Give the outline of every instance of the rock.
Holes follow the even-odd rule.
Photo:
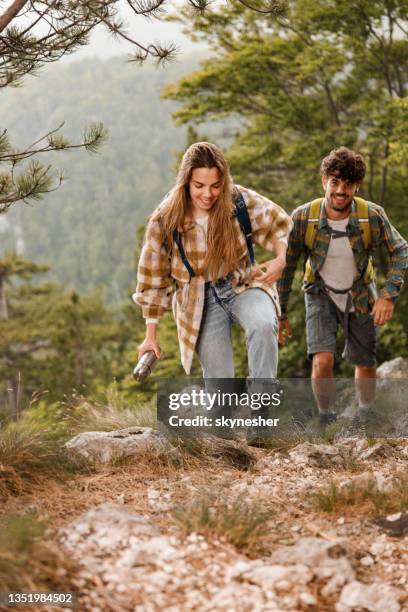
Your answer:
[[[308,465],[325,468],[344,465],[344,459],[338,447],[332,445],[320,444],[313,444],[308,442],[304,442],[291,449],[288,454],[295,463],[304,466]]]
[[[398,484],[397,479],[393,476],[387,476],[378,471],[367,471],[352,477],[339,479],[337,484],[338,488],[341,493],[365,492],[382,493],[389,494],[393,492]]]
[[[388,457],[392,455],[393,451],[392,447],[388,444],[380,442],[366,448],[356,455],[356,459],[361,461],[365,461],[376,458],[383,457]]]
[[[357,475],[350,478],[342,479],[338,482],[338,488],[341,493],[351,493],[359,491],[368,491],[376,489],[376,480],[373,472],[368,471]]]
[[[311,607],[315,607],[317,605],[317,601],[314,595],[307,591],[305,591],[299,594],[299,604],[302,609],[306,609],[311,606]]]
[[[357,581],[353,581],[346,585],[342,590],[339,600],[336,605],[336,612],[352,612],[357,609],[367,610],[369,612],[398,612],[401,610],[396,590],[385,583],[379,582],[375,584],[367,585]]]
[[[133,427],[109,432],[88,432],[80,433],[65,444],[65,451],[72,462],[84,464],[108,463],[115,459],[134,456],[140,456],[146,453],[161,455],[165,455],[171,460],[180,460],[180,455],[178,451],[167,439],[162,433],[149,427]]]
[[[299,585],[305,585],[314,579],[314,572],[305,565],[295,564],[287,566],[279,565],[262,564],[242,573],[241,578],[260,586],[265,590],[273,589],[280,590],[290,590],[292,586]],[[287,583],[288,589],[282,588],[282,583]]]
[[[146,518],[129,512],[123,506],[110,503],[105,503],[87,512],[71,523],[62,530],[62,538],[66,546],[78,552],[82,549],[93,549],[112,554],[116,549],[127,548],[134,541],[149,537],[157,536],[159,533],[156,527]]]
[[[372,557],[368,555],[363,557],[360,560],[361,565],[362,565],[365,567],[369,567],[373,565],[374,563],[374,561]]]
[[[377,374],[378,378],[382,379],[391,378],[408,378],[408,360],[401,357],[396,357],[395,359],[382,363],[377,369]]]
[[[345,584],[355,579],[355,574],[350,562],[346,556],[347,552],[342,541],[328,541],[317,538],[309,537],[299,539],[293,546],[282,547],[275,552],[270,556],[270,560],[274,563],[284,564],[299,564],[307,566],[314,574],[319,579],[327,581],[327,584],[323,587],[322,593],[325,597],[334,593]]]

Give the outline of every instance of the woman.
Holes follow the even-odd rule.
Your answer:
[[[142,307],[147,329],[145,339],[139,347],[139,357],[148,350],[153,350],[159,358],[161,352],[156,339],[156,330],[159,319],[172,305],[174,282],[176,287],[173,303],[173,312],[176,319],[182,364],[187,374],[190,372],[194,351],[198,354],[205,378],[234,378],[234,370],[231,337],[231,326],[235,321],[244,329],[247,341],[249,378],[275,378],[277,371],[277,319],[279,312],[278,298],[274,284],[280,277],[284,268],[288,234],[291,228],[291,219],[280,207],[255,192],[233,184],[228,164],[219,148],[210,143],[200,142],[190,146],[184,154],[178,173],[176,184],[150,218],[139,263],[137,288],[133,300]],[[276,258],[261,265],[263,270],[251,263],[251,247],[241,228],[235,209],[237,200],[245,203],[251,224],[253,241],[276,254]]]

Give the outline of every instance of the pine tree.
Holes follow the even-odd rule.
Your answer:
[[[126,41],[132,50],[131,61],[140,63],[150,57],[162,61],[172,59],[177,51],[175,44],[163,45],[159,43],[144,45],[132,37],[122,16],[123,9],[118,0],[82,0],[78,2],[70,0],[14,0],[0,16],[0,87],[18,86],[27,74],[35,75],[46,64],[57,61],[65,55],[73,53],[88,42],[90,33],[97,27],[104,28],[117,38]],[[106,132],[99,122],[85,128],[82,140],[76,144],[71,144],[61,133],[62,124],[21,150],[13,149],[6,130],[0,131],[0,162],[5,168],[0,174],[0,213],[4,212],[17,202],[38,199],[44,194],[58,188],[64,178],[62,174],[52,177],[49,166],[42,163],[33,156],[46,152],[83,147],[89,152],[95,152],[106,137]],[[134,20],[149,17],[160,18],[165,12],[168,2],[164,0],[125,0]],[[187,0],[186,4],[191,12],[203,13],[210,0]],[[273,2],[266,2],[262,10],[271,13],[274,9]],[[254,10],[259,10],[263,3],[254,0]],[[30,160],[27,166],[21,163]],[[247,4],[241,0],[237,3]]]

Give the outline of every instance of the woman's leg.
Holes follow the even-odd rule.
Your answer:
[[[249,378],[275,379],[277,375],[278,355],[277,326],[277,317],[275,307],[269,295],[264,290],[253,288],[236,295],[231,304],[231,310],[234,320],[245,330],[247,345]]]
[[[197,352],[203,371],[203,378],[234,378],[234,369],[232,343],[231,336],[231,326],[232,322],[231,317],[215,297],[211,289],[207,287],[204,310],[197,345]]]

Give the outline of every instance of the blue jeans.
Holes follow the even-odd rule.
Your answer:
[[[250,288],[237,295],[233,290],[228,276],[215,282],[206,283],[204,312],[197,344],[197,352],[203,371],[203,378],[234,378],[234,370],[231,328],[233,323],[238,323],[245,331],[247,347],[249,378],[275,379],[277,374],[278,354],[277,329],[277,314],[271,298],[266,292],[258,288]]]

